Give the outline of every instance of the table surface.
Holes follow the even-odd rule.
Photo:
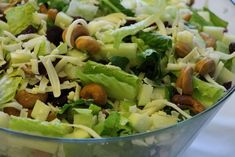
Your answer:
[[[208,126],[205,127],[190,147],[181,157],[235,157],[235,103],[234,105],[235,99],[235,92],[227,102]],[[218,13],[218,15],[230,22],[229,28],[231,33],[235,34],[235,5],[233,6],[229,0],[210,0],[209,5],[212,10]],[[205,0],[196,0],[197,6],[202,6]]]

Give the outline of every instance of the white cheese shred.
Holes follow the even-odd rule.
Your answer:
[[[67,43],[70,48],[74,48],[73,47],[71,43],[71,39],[70,41],[72,33],[76,25],[80,24],[86,27],[87,27],[87,22],[85,20],[81,19],[78,19],[74,21],[68,28],[65,38],[66,43]]]
[[[227,91],[227,89],[223,86],[219,84],[214,80],[213,81],[213,77],[212,79],[211,76],[207,74],[203,77],[207,80],[207,81],[217,87],[223,89],[221,90]]]
[[[82,125],[70,124],[66,124],[66,125],[80,129],[84,130],[85,131],[90,135],[95,138],[101,138],[101,136],[92,129],[86,126]]]
[[[60,81],[56,71],[50,59],[48,58],[40,57],[41,60],[46,70],[51,84],[53,91],[54,98],[55,97],[59,97],[61,94],[60,85]]]

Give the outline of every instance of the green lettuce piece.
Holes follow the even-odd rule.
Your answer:
[[[215,103],[221,98],[223,97],[224,93],[223,89],[217,87],[211,84],[201,80],[195,77],[193,79],[193,86],[194,90],[193,97],[194,98],[200,102],[206,107],[209,107]]]
[[[69,126],[65,124],[58,122],[50,123],[52,122],[44,122],[36,120],[25,118],[11,116],[9,124],[9,128],[13,130],[21,131],[26,132],[40,134],[47,136],[61,137],[72,132],[73,131],[72,127]]]
[[[219,17],[207,8],[203,8],[205,9],[203,10],[208,12],[210,16],[210,20],[209,22],[204,19],[203,17],[198,14],[196,10],[192,10],[193,13],[191,18],[190,21],[191,24],[194,25],[200,29],[202,29],[204,25],[205,26],[211,26],[222,27],[226,28],[228,26],[228,22],[225,21]]]
[[[87,20],[92,20],[95,16],[98,10],[98,8],[92,1],[82,0],[72,0],[70,3],[70,4],[66,13],[71,16],[76,17],[82,17],[86,19]]]
[[[139,22],[129,26],[122,27],[116,30],[110,32],[106,32],[104,35],[103,39],[106,40],[113,40],[114,42],[114,46],[117,47],[118,47],[123,39],[124,38],[130,35],[134,35],[140,31],[154,23],[158,17],[157,15],[152,15],[147,18]]]
[[[128,16],[134,16],[134,14],[131,10],[127,9],[124,7],[122,5],[120,0],[101,0],[99,6],[99,7],[102,11],[103,12],[107,14],[110,13],[117,12],[121,12]]]
[[[161,55],[156,51],[152,49],[146,49],[142,54],[141,52],[140,57],[143,61],[143,63],[137,68],[138,72],[143,72],[147,78],[154,80],[158,80],[160,78],[161,74],[161,64],[160,66],[161,60]]]
[[[22,79],[21,77],[9,77],[6,75],[4,76],[0,79],[0,107],[6,103],[14,99],[15,95],[15,94],[20,83]]]
[[[194,25],[195,26],[199,29],[202,30],[203,26],[213,26],[213,24],[212,23],[207,21],[201,16],[196,12],[198,11],[192,10],[193,13],[191,19],[190,20],[190,24]]]
[[[139,89],[140,83],[140,81],[138,77],[134,75],[129,74],[123,71],[119,68],[109,65],[105,65],[90,61],[89,61],[84,65],[83,70],[78,69],[77,74],[78,78],[85,84],[93,83],[97,83],[103,86],[109,96],[109,97],[114,98],[120,100],[127,99],[134,100],[136,97]]]
[[[127,124],[123,125],[122,123],[123,119],[127,120],[125,123],[128,123],[128,120],[129,119],[124,118],[120,113],[116,112],[111,112],[106,120],[97,124],[94,128],[97,132],[103,136],[113,137],[129,135],[133,133],[133,129]]]
[[[138,37],[144,41],[146,45],[160,53],[164,53],[168,50],[172,48],[172,41],[171,37],[159,34],[160,33],[154,32],[146,32],[140,31],[142,32],[138,33]]]
[[[228,26],[228,22],[226,21],[225,21],[212,12],[211,10],[205,7],[204,10],[209,12],[210,17],[210,21],[212,22],[214,26],[221,27],[227,28],[226,27]]]
[[[20,33],[28,27],[28,26],[33,25],[33,14],[36,10],[35,6],[31,3],[26,3],[25,5],[21,5],[16,7],[13,7],[7,10],[6,12],[6,16],[7,22],[9,26],[10,31],[15,35],[19,34]]]

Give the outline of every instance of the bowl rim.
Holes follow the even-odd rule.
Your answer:
[[[152,135],[153,135],[164,132],[172,128],[180,127],[186,123],[189,123],[194,120],[216,108],[220,106],[219,105],[227,100],[233,94],[235,90],[235,86],[233,86],[233,87],[229,89],[223,97],[212,106],[204,111],[196,115],[191,118],[180,122],[165,128],[155,130],[147,132],[139,133],[134,134],[120,137],[113,137],[97,138],[79,139],[71,138],[53,137],[38,135],[26,133],[25,132],[15,131],[10,129],[4,128],[0,128],[0,133],[2,132],[7,134],[12,135],[23,138],[43,141],[46,142],[73,143],[99,143],[110,142],[127,141],[141,138],[148,137]]]

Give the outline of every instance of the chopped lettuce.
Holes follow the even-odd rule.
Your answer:
[[[14,99],[15,95],[15,94],[22,79],[21,77],[9,77],[6,75],[0,78],[0,106]]]
[[[33,133],[40,134],[47,136],[61,137],[64,135],[71,133],[73,129],[69,126],[65,124],[58,122],[44,122],[36,120],[25,118],[23,118],[11,116],[9,124],[9,128],[13,130],[14,130]]]
[[[95,83],[97,83],[103,86],[107,92],[107,93],[111,98],[115,98],[119,100],[127,99],[134,100],[137,96],[140,84],[140,81],[137,76],[129,74],[123,71],[119,68],[109,65],[103,65],[95,62],[89,61],[87,62],[86,62],[83,68],[83,70],[78,69],[77,75],[81,80],[84,84]]]
[[[95,16],[98,10],[98,8],[92,1],[82,0],[72,0],[70,3],[69,7],[66,13],[71,16],[74,17],[81,17],[86,19],[87,20],[92,20]]]
[[[155,50],[160,53],[164,53],[168,50],[172,48],[172,39],[168,36],[162,35],[156,32],[146,32],[140,31],[142,32],[138,33],[139,38],[143,40],[147,46],[148,45],[151,48]]]
[[[199,29],[201,30],[203,27],[204,26],[209,26],[214,25],[210,22],[206,21],[203,17],[199,15],[197,11],[193,10],[192,11],[193,13],[191,19],[190,20],[190,24],[194,25]]]
[[[155,113],[151,116],[153,122],[151,130],[152,129],[159,129],[163,128],[176,124],[178,121],[178,117],[170,115],[168,115],[164,112],[160,111]]]
[[[127,8],[133,10],[137,16],[146,15],[151,15],[155,14],[156,15],[160,15],[164,13],[164,10],[166,6],[166,1],[164,0],[130,0],[127,2],[123,0],[122,1],[122,3],[126,9]]]
[[[150,78],[148,79],[157,80],[161,75],[161,67],[160,63],[161,59],[161,55],[156,51],[152,49],[146,49],[142,54],[141,52],[140,57],[143,61],[143,62],[137,69],[138,72],[144,72],[146,77]]]
[[[122,5],[120,0],[101,0],[99,6],[99,7],[102,11],[103,12],[107,14],[107,13],[120,12],[121,12],[128,16],[134,16],[134,14],[131,10],[127,9]]]
[[[117,131],[119,130],[120,122],[120,117],[121,119],[120,113],[116,112],[112,112],[105,121],[104,124],[104,129],[102,133],[102,134],[112,136],[117,136]]]
[[[113,56],[113,58],[112,56],[110,60],[112,65],[119,67],[123,70],[125,70],[129,62],[129,59],[125,57],[115,56]]]
[[[104,42],[114,42],[114,46],[117,47],[118,47],[123,39],[124,38],[130,35],[134,35],[140,31],[154,23],[158,17],[158,15],[151,15],[145,19],[132,25],[128,26],[122,27],[118,29],[104,32],[103,36],[101,40]]]
[[[206,8],[203,9],[208,12],[209,12],[210,17],[210,21],[212,22],[214,26],[221,27],[227,28],[226,27],[228,26],[228,22],[226,21],[225,21],[212,12],[210,9]]]
[[[194,90],[193,97],[194,98],[203,104],[205,107],[209,107],[215,103],[221,98],[223,97],[224,93],[223,89],[219,88],[216,86],[214,86],[214,85],[201,80],[195,77],[193,79],[193,86]]]
[[[33,19],[33,14],[36,10],[35,6],[31,3],[26,3],[28,4],[17,6],[18,7],[13,7],[7,10],[6,12],[6,16],[7,22],[9,26],[11,33],[13,33],[15,35],[19,34],[29,26],[34,24],[32,23]]]
[[[133,132],[131,127],[127,124],[126,123],[128,123],[128,119],[124,118],[121,114],[115,111],[113,113],[112,111],[104,122],[101,122],[96,125],[96,129],[99,131],[102,136],[114,137],[115,136],[122,136],[131,134]],[[122,124],[123,121],[125,124]]]
[[[190,20],[190,23],[196,26],[200,29],[202,29],[203,26],[211,26],[222,27],[226,28],[228,26],[228,22],[227,22],[220,18],[212,12],[207,8],[204,8],[205,11],[209,13],[209,21],[208,21],[205,19],[200,15],[199,14],[196,10],[192,10],[193,14]]]

